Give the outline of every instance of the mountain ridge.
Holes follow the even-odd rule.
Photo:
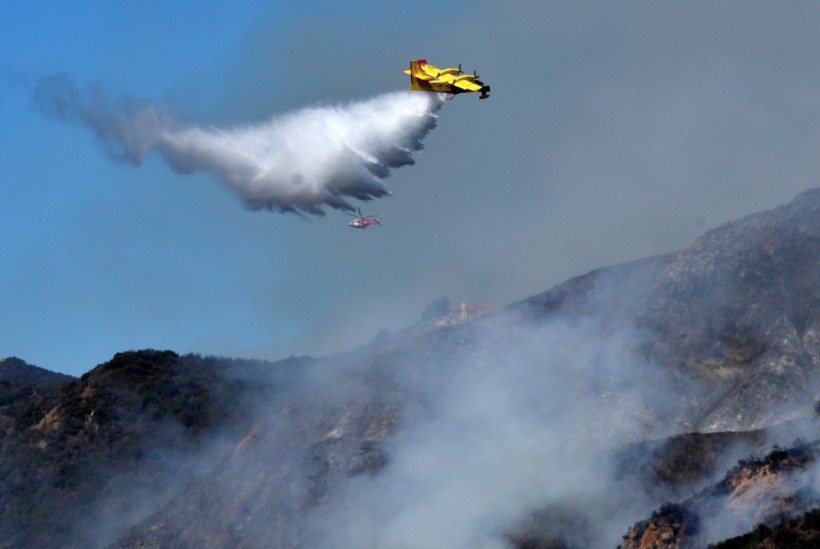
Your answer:
[[[816,436],[820,367],[820,189],[814,189],[771,211],[756,213],[712,230],[682,250],[592,271],[469,323],[385,338],[358,349],[319,358],[294,358],[276,362],[234,360],[150,350],[122,353],[48,394],[19,390],[0,408],[3,508],[13,510],[0,524],[4,548],[62,540],[65,546],[165,547],[170,546],[361,546],[362,532],[370,532],[370,546],[408,543],[395,517],[422,517],[471,483],[492,491],[484,479],[507,482],[510,493],[550,492],[569,478],[596,480],[611,491],[571,483],[554,501],[543,494],[518,502],[507,499],[504,507],[520,509],[513,518],[487,512],[499,509],[485,493],[439,508],[449,522],[414,534],[417,547],[452,547],[481,535],[491,547],[577,547],[616,544],[628,526],[655,509],[664,517],[678,507],[661,507],[666,500],[685,501],[713,480],[721,466],[793,434],[792,424]],[[474,506],[493,527],[488,535],[458,527]],[[76,511],[54,521],[55,503]],[[704,510],[694,505],[686,511],[698,517]],[[384,494],[402,494],[377,506]],[[417,494],[407,483],[430,490]]]
[[[58,383],[74,379],[74,377],[69,375],[51,371],[28,363],[21,359],[14,356],[0,359],[0,382],[17,383],[23,382],[27,383],[38,384]]]

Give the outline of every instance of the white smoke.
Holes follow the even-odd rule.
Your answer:
[[[184,123],[172,117],[166,105],[130,100],[115,108],[109,107],[97,90],[79,90],[65,75],[44,80],[35,91],[35,102],[45,115],[67,121],[79,121],[90,128],[116,159],[139,165],[144,155],[152,151],[158,151],[178,173],[207,172],[214,174],[240,196],[250,208],[324,215],[323,206],[346,210],[353,210],[348,198],[368,200],[390,194],[384,180],[393,168],[414,164],[412,154],[422,148],[421,140],[436,124],[438,110],[448,96],[428,93],[397,92],[342,106],[312,107],[281,115],[262,123],[228,128],[206,127]]]
[[[651,512],[654,502],[643,496],[638,479],[615,481],[615,452],[625,445],[667,428],[657,418],[676,414],[677,402],[668,396],[669,381],[665,375],[633,353],[640,335],[625,322],[622,328],[603,335],[597,323],[554,321],[541,326],[515,326],[515,320],[499,317],[472,354],[424,372],[441,391],[424,392],[417,413],[411,403],[402,420],[402,430],[391,442],[391,461],[378,475],[357,477],[348,488],[316,515],[308,528],[326,537],[310,542],[317,547],[375,547],[389,549],[510,548],[507,536],[539,509],[556,508],[586,525],[583,531],[562,531],[566,543],[572,547],[614,547],[628,526]]]

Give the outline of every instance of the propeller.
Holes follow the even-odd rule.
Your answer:
[[[381,214],[362,215],[360,210],[358,214],[357,214],[349,212],[342,212],[343,214],[348,215],[353,217],[365,219],[366,218],[381,217]]]

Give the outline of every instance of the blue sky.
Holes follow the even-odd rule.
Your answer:
[[[596,267],[681,248],[707,229],[734,218],[783,203],[818,181],[820,46],[815,35],[820,9],[810,2],[678,2],[487,2],[426,2],[71,2],[5,2],[0,9],[0,288],[0,356],[16,356],[43,367],[78,375],[120,351],[147,347],[243,357],[275,358],[345,349],[368,341],[381,328],[394,330],[416,321],[426,303],[439,296],[504,305]],[[112,101],[126,96],[171,103],[190,120],[222,126],[250,123],[305,106],[344,103],[408,87],[402,70],[411,57],[426,57],[435,64],[475,67],[494,90],[490,101],[461,96],[446,105],[415,166],[401,168],[387,181],[394,195],[363,208],[386,216],[385,226],[361,232],[346,228],[347,218],[334,211],[320,219],[248,211],[231,192],[208,174],[178,175],[152,155],[139,168],[112,162],[87,129],[46,119],[32,105],[31,90],[42,78],[65,73],[80,85],[97,85]]]

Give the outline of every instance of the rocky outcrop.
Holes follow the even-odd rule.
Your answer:
[[[699,521],[697,516],[688,510],[685,506],[673,504],[665,504],[647,520],[635,525],[624,538],[624,542],[619,547],[623,549],[693,549],[698,546],[693,540],[699,529]]]
[[[757,524],[770,527],[820,508],[820,493],[816,484],[815,472],[820,454],[820,442],[811,443],[798,442],[790,448],[777,447],[764,457],[744,459],[728,472],[722,480],[681,503],[666,503],[648,519],[635,524],[624,537],[621,549],[644,549],[665,547],[686,548],[703,547],[712,542],[740,534]]]

